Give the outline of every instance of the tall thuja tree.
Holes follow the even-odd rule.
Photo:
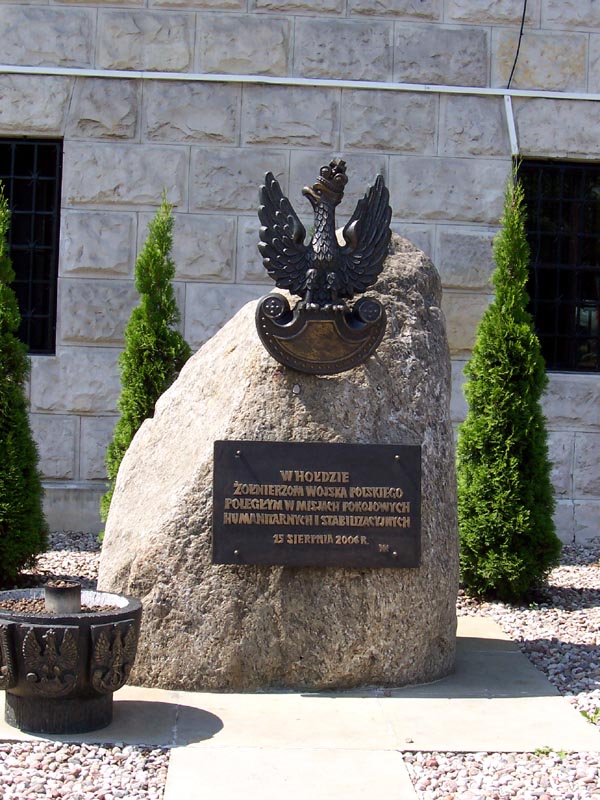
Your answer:
[[[458,450],[458,500],[460,539],[460,560],[463,583],[467,592],[477,596],[493,596],[510,601],[522,599],[543,580],[550,568],[556,564],[561,546],[555,533],[552,516],[554,507],[545,424],[540,402],[546,383],[545,365],[528,307],[527,289],[529,250],[525,230],[525,213],[523,192],[515,170],[506,190],[502,227],[494,243],[495,270],[492,279],[496,298],[486,311],[479,326],[472,357],[465,370],[468,380],[464,389],[470,410],[459,431]]]
[[[171,206],[163,195],[161,206],[149,224],[149,234],[135,264],[135,285],[141,296],[139,305],[133,310],[125,330],[125,349],[119,360],[122,388],[117,407],[121,413],[106,455],[106,463],[109,487],[101,502],[101,513],[104,521],[107,517],[120,463],[133,437],[145,419],[153,416],[156,401],[173,382],[191,354],[191,349],[176,328],[180,318],[171,281],[175,273],[175,266],[171,256],[174,220]]]
[[[15,579],[19,570],[30,563],[46,547],[46,525],[42,508],[43,491],[38,470],[38,454],[30,428],[25,383],[29,373],[29,362],[26,346],[16,337],[21,321],[16,297],[10,285],[15,278],[8,252],[8,233],[10,222],[10,210],[0,182],[0,584],[5,585]]]

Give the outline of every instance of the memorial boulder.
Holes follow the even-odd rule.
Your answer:
[[[154,417],[143,422],[121,464],[105,532],[98,588],[140,597],[145,609],[132,682],[166,688],[196,690],[341,689],[362,685],[396,685],[432,681],[449,673],[454,665],[458,556],[454,452],[449,414],[450,362],[443,317],[440,279],[431,261],[408,241],[394,235],[381,277],[369,293],[386,309],[386,332],[375,353],[360,365],[339,374],[311,375],[282,366],[263,348],[254,324],[256,302],[247,305],[188,361],[174,385],[158,400]],[[286,468],[284,444],[389,445],[420,448],[420,519],[413,533],[418,537],[419,549],[410,566],[339,565],[333,560],[308,566],[213,563],[213,475],[215,442],[281,443],[269,455],[277,472]],[[340,487],[353,482],[352,469],[342,468],[327,480]],[[379,463],[376,484],[394,486],[393,476],[384,484],[385,470]],[[333,533],[350,537],[353,548],[355,530],[338,528]],[[303,522],[281,533],[303,536]],[[313,485],[324,485],[324,477],[309,473]]]

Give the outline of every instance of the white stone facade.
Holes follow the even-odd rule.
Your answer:
[[[3,65],[44,68],[49,74],[10,74],[0,68],[0,136],[62,137],[64,146],[56,356],[33,356],[30,395],[33,427],[39,444],[51,526],[78,528],[100,527],[96,504],[103,489],[103,456],[115,421],[119,382],[117,359],[123,343],[123,329],[135,300],[133,265],[163,188],[175,208],[176,289],[185,337],[196,349],[246,301],[264,294],[269,285],[257,254],[257,187],[268,169],[274,172],[309,225],[311,214],[299,191],[334,154],[347,158],[350,183],[338,218],[342,222],[378,171],[390,185],[394,227],[427,251],[440,270],[445,288],[444,303],[455,370],[454,421],[458,423],[466,411],[460,388],[462,368],[473,344],[476,325],[491,297],[491,241],[497,228],[512,157],[503,97],[470,94],[468,88],[505,87],[513,63],[523,8],[522,0],[87,0],[3,2],[0,6]],[[592,0],[530,0],[513,88],[561,91],[565,98],[512,98],[521,155],[582,160],[600,157],[600,101],[571,97],[572,93],[600,92],[600,10]],[[600,535],[600,375],[553,374],[545,401],[558,502],[557,520],[563,540]],[[241,80],[251,75],[463,86],[456,95],[439,91],[382,91],[381,87],[283,86]],[[198,73],[239,76],[230,83],[183,79]],[[131,75],[108,77],[97,70],[130,70]],[[85,77],[68,69],[87,69]]]

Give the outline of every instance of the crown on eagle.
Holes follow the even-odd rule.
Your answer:
[[[342,198],[344,189],[348,181],[346,174],[346,162],[341,159],[332,159],[328,165],[321,167],[319,176],[315,185],[327,189],[327,191]]]

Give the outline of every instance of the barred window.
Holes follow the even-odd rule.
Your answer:
[[[55,352],[56,325],[56,311],[62,159],[62,141],[53,140],[10,139],[1,138],[0,143],[0,176],[11,211],[11,223],[9,233],[9,251],[15,273],[14,288],[19,304],[22,320],[19,336],[28,346],[31,354],[51,354]]]
[[[519,173],[524,189],[527,212],[527,233],[531,251],[530,279],[528,287],[535,324],[548,370],[600,372],[600,164],[524,160],[520,166]]]

